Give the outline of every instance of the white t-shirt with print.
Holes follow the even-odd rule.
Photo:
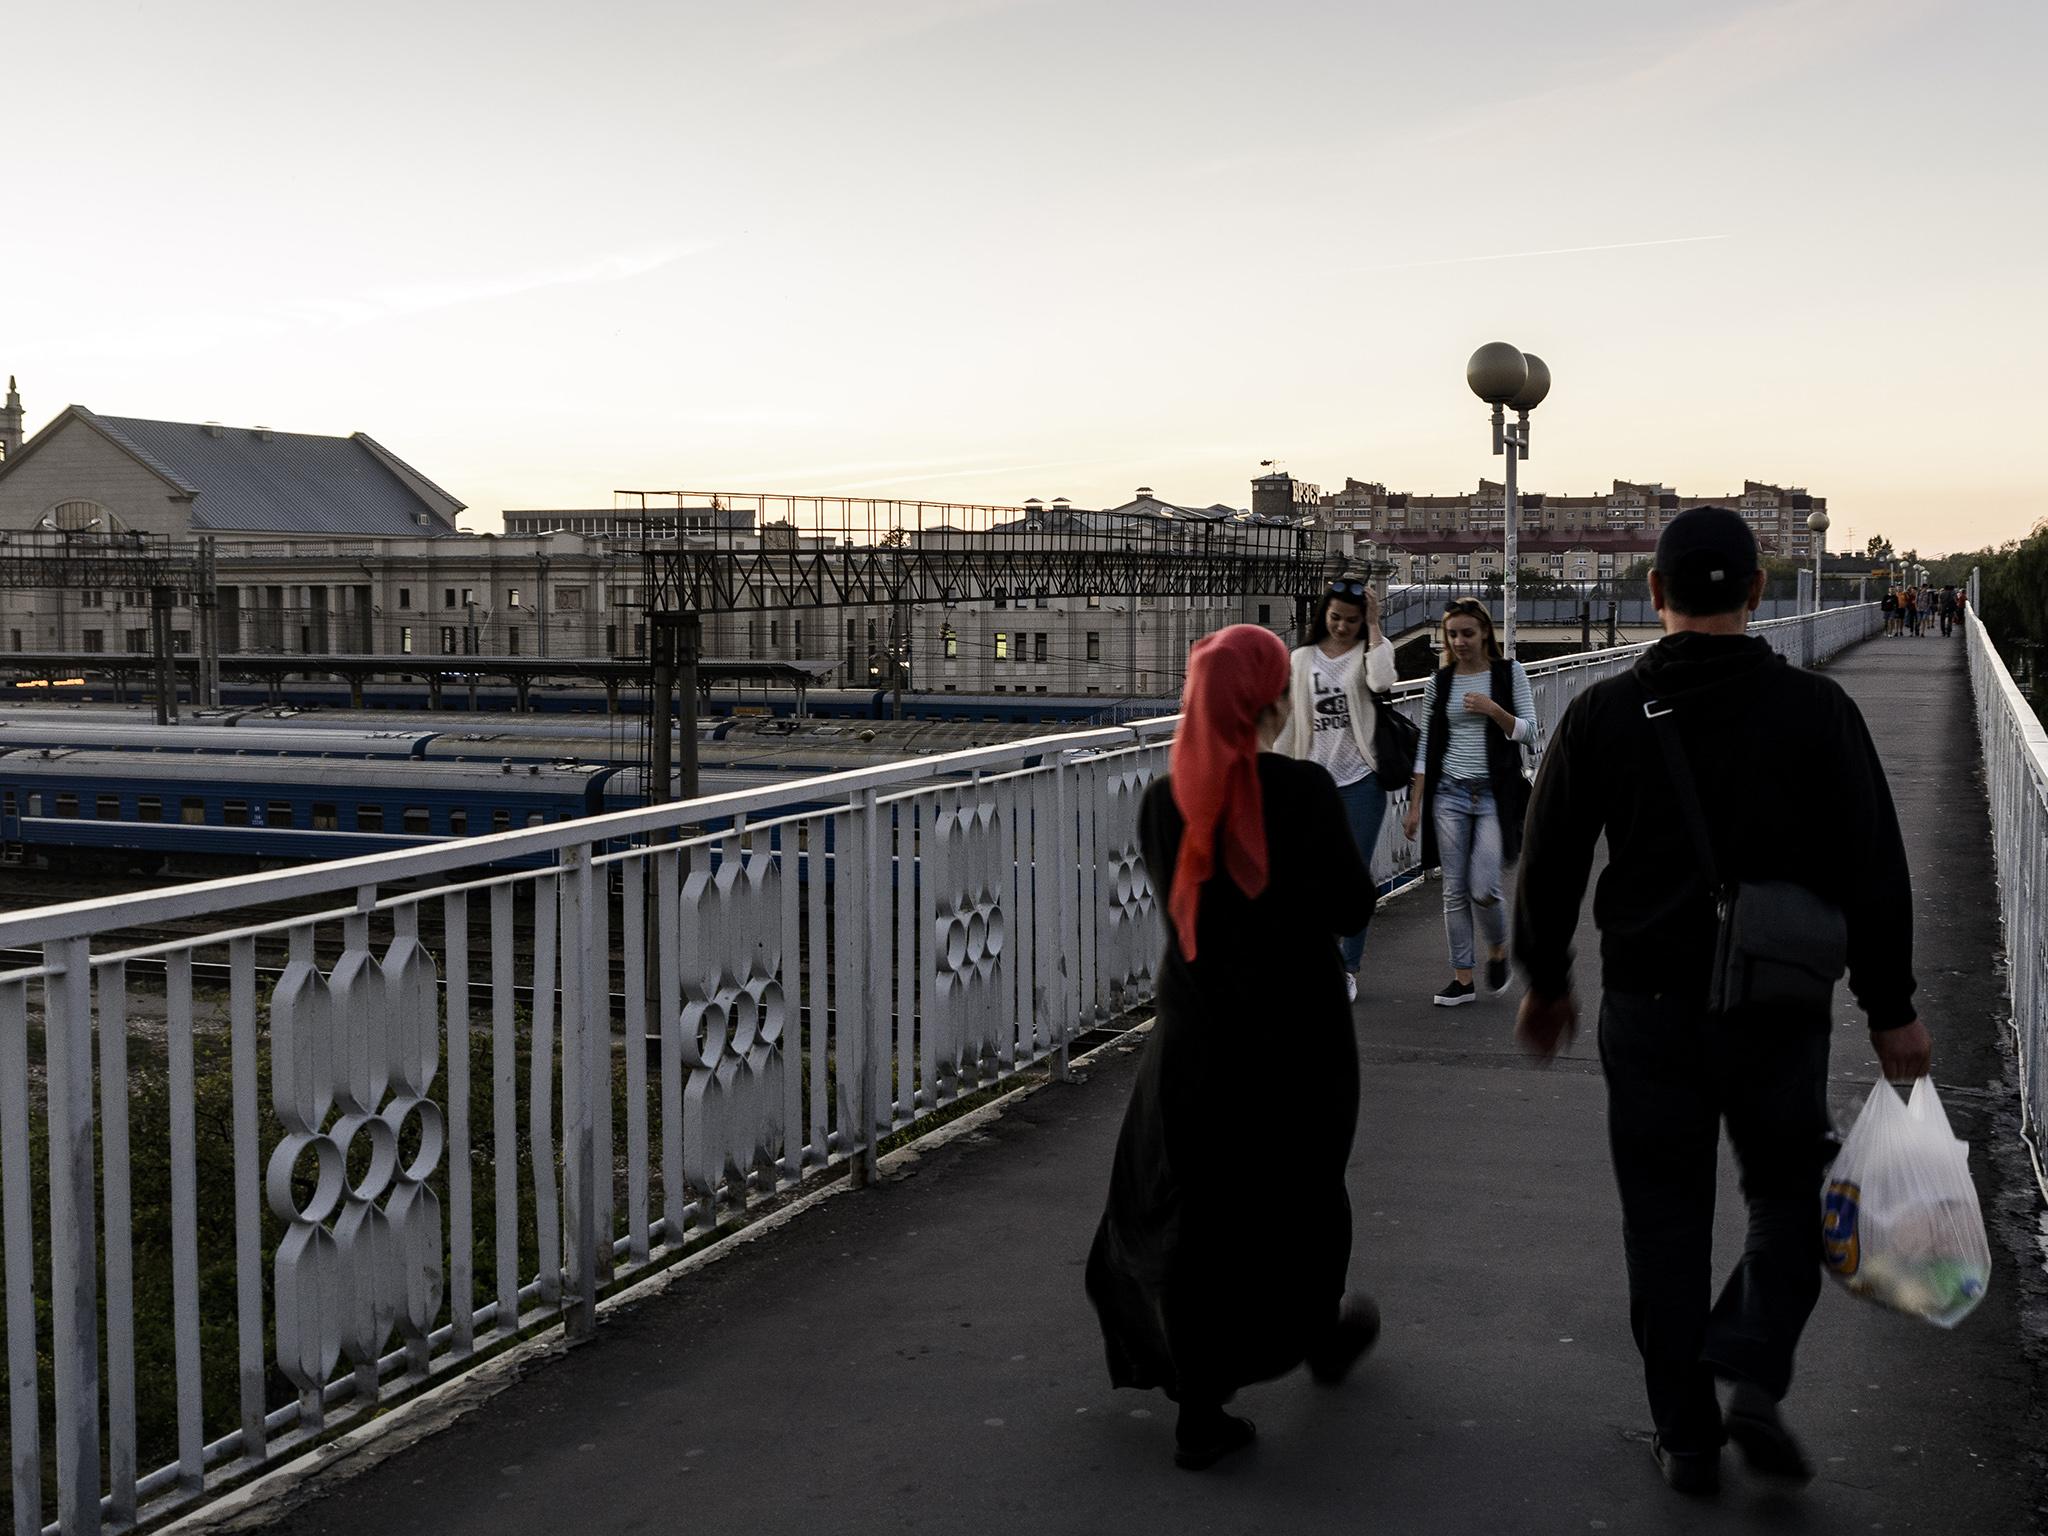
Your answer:
[[[1362,659],[1362,648],[1355,648],[1338,658],[1327,657],[1319,647],[1312,647],[1310,661],[1312,733],[1308,757],[1324,767],[1340,787],[1354,783],[1372,773],[1372,767],[1358,747],[1347,689]]]

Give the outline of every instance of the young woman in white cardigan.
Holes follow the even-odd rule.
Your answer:
[[[1316,607],[1309,643],[1292,652],[1286,724],[1272,750],[1323,765],[1336,782],[1362,862],[1370,869],[1387,808],[1387,794],[1377,779],[1373,748],[1376,711],[1371,695],[1389,690],[1397,679],[1393,645],[1381,634],[1377,597],[1368,582],[1346,578],[1332,582]],[[1367,930],[1363,927],[1340,941],[1350,996],[1355,1001]]]

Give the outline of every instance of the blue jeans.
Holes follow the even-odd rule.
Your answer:
[[[1370,877],[1374,856],[1381,834],[1387,803],[1387,794],[1373,774],[1369,773],[1363,778],[1351,784],[1338,786],[1338,794],[1346,812],[1355,844]],[[1356,972],[1361,964],[1367,929],[1363,928],[1342,938],[1340,946],[1346,972]]]
[[[1442,873],[1442,896],[1447,936],[1453,970],[1468,970],[1474,966],[1474,922],[1489,951],[1506,943],[1506,918],[1502,889],[1502,839],[1492,790],[1488,784],[1446,779],[1439,783],[1435,798],[1435,823]]]

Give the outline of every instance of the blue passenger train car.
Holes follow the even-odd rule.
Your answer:
[[[247,758],[56,749],[0,751],[0,841],[16,860],[145,868],[247,868],[360,855],[584,817],[606,810],[605,787],[617,770],[608,765],[440,763],[271,756]]]

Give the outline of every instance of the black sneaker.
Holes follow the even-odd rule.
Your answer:
[[[1487,987],[1490,992],[1497,994],[1506,991],[1510,982],[1510,965],[1506,956],[1488,959],[1486,970]]]
[[[1667,1448],[1658,1436],[1652,1442],[1655,1461],[1665,1481],[1674,1491],[1691,1496],[1708,1496],[1719,1491],[1719,1450],[1691,1451],[1678,1451]]]
[[[1736,1445],[1752,1473],[1801,1485],[1811,1481],[1815,1471],[1799,1444],[1781,1420],[1776,1403],[1760,1387],[1740,1381],[1734,1386],[1724,1420],[1728,1437]]]
[[[1205,1425],[1191,1438],[1183,1438],[1177,1428],[1174,1464],[1183,1470],[1194,1471],[1206,1470],[1228,1455],[1252,1445],[1256,1439],[1255,1425],[1250,1419],[1227,1414],[1218,1414],[1213,1422]]]
[[[1308,1355],[1306,1362],[1312,1377],[1319,1385],[1332,1386],[1341,1384],[1356,1363],[1372,1348],[1380,1333],[1381,1319],[1377,1305],[1369,1296],[1356,1292],[1345,1295],[1340,1303],[1339,1312],[1328,1333]]]
[[[1436,1005],[1448,1007],[1462,1005],[1473,1001],[1476,997],[1476,990],[1472,983],[1453,980],[1436,993],[1433,1000]]]

